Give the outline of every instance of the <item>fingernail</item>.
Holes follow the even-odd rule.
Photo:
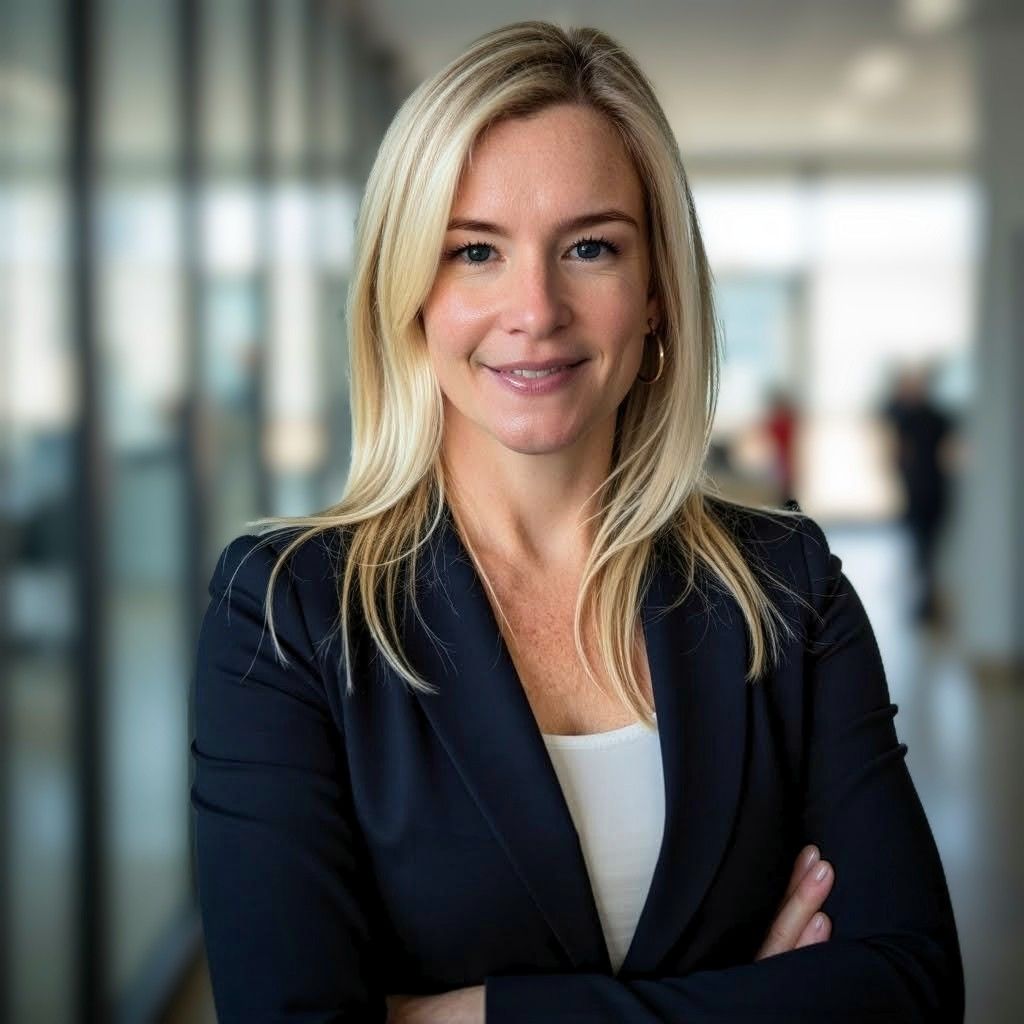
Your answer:
[[[816,914],[814,922],[814,929],[819,932],[822,928],[824,923],[824,917],[820,914]]]
[[[820,882],[824,880],[828,873],[829,869],[828,864],[822,864],[815,873],[815,880]]]
[[[809,853],[805,858],[805,872],[811,868],[811,867],[819,857],[819,852],[817,848],[812,846]]]

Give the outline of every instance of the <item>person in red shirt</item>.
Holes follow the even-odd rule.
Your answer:
[[[776,460],[776,470],[780,493],[779,505],[783,505],[795,500],[795,440],[799,422],[797,409],[786,391],[777,387],[770,392],[768,415],[764,427],[774,444]]]

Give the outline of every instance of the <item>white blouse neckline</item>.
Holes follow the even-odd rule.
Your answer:
[[[568,748],[578,748],[583,747],[590,748],[612,746],[637,739],[649,732],[647,728],[643,722],[635,722],[622,727],[607,731],[587,734],[567,735],[542,733],[545,742],[549,747]],[[655,712],[654,717],[656,725],[657,717]]]

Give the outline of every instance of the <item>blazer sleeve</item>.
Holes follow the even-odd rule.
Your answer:
[[[259,546],[260,538],[244,535],[225,547],[209,585],[211,599],[201,626],[194,682],[194,780],[190,793],[195,816],[195,850],[200,908],[215,1005],[221,1024],[296,1021],[304,1022],[385,1021],[387,1005],[376,981],[366,880],[347,784],[341,734],[334,722],[288,564],[276,577],[273,596],[274,628],[289,665],[280,664],[264,619],[264,601],[274,558],[273,548]]]
[[[805,647],[810,725],[803,820],[804,842],[815,842],[835,868],[834,885],[823,907],[834,923],[830,940],[755,962],[682,976],[622,980],[601,974],[497,975],[486,979],[486,1024],[558,1022],[630,1022],[634,1024],[726,1022],[733,1024],[848,1022],[963,1022],[964,993],[961,955],[944,873],[934,839],[905,762],[906,745],[897,741],[889,692],[874,634],[861,602],[817,523],[804,515],[800,529],[814,612]]]

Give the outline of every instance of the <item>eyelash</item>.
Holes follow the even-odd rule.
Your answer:
[[[605,237],[595,237],[589,236],[580,239],[570,245],[569,250],[575,249],[581,245],[595,243],[603,245],[614,255],[620,254],[621,250],[620,246]],[[447,261],[452,261],[469,249],[480,247],[494,250],[495,246],[490,243],[479,241],[465,244],[445,251],[442,257]],[[466,266],[484,266],[490,261],[477,261],[461,260]],[[590,259],[580,259],[579,262],[597,262],[596,258]]]

